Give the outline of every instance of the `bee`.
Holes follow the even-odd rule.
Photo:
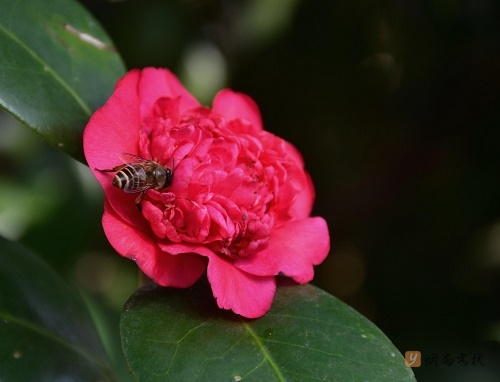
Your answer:
[[[135,200],[136,207],[140,210],[140,204],[145,192],[149,189],[153,189],[158,190],[170,186],[173,178],[173,171],[169,168],[162,165],[152,160],[148,160],[132,154],[126,153],[122,153],[121,158],[124,163],[111,169],[95,170],[103,172],[116,172],[112,182],[113,186],[117,187],[127,193],[141,193]]]

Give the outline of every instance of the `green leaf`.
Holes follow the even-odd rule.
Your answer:
[[[124,73],[124,66],[109,38],[96,21],[83,7],[73,0],[53,0],[49,1],[29,0],[0,0],[0,106],[38,133],[54,146],[64,151],[78,160],[84,162],[82,143],[82,131],[94,110],[102,106],[110,95],[118,78]]]
[[[311,285],[279,286],[272,308],[265,316],[255,320],[244,319],[217,307],[208,285],[198,282],[194,287],[184,290],[155,287],[145,287],[137,291],[125,305],[120,325],[124,352],[132,372],[138,381],[300,381],[415,381],[412,370],[406,367],[402,356],[392,343],[376,326],[354,310],[334,297]]]
[[[33,254],[18,245],[0,237],[0,378],[2,382],[17,381],[51,381],[60,380],[83,381],[112,380],[110,371],[105,359],[103,350],[89,315],[81,300],[58,275]]]

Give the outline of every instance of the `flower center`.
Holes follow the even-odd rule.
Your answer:
[[[274,220],[271,210],[279,177],[276,169],[266,167],[261,160],[263,149],[261,142],[251,135],[234,133],[235,126],[229,126],[224,119],[204,108],[196,109],[178,117],[172,112],[174,100],[160,99],[153,111],[140,133],[140,154],[153,158],[163,165],[173,168],[173,180],[171,186],[164,190],[149,190],[143,200],[142,211],[157,236],[173,242],[186,242],[206,245],[217,253],[233,258],[238,258],[254,254],[267,246]],[[268,176],[277,177],[270,182]]]

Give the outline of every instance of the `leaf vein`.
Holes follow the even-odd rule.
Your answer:
[[[223,359],[225,356],[227,354],[234,348],[242,341],[243,337],[240,337],[236,342],[225,350],[221,355],[216,357],[206,358],[206,361],[209,361],[219,359]]]
[[[356,363],[368,365],[372,365],[383,366],[391,362],[390,361],[382,363],[364,362],[357,358],[350,358],[338,353],[333,353],[313,348],[298,344],[291,343],[280,341],[272,340],[261,338],[263,342],[273,343],[282,345],[286,345],[292,347],[299,348],[325,355],[335,357],[346,359]]]
[[[247,331],[254,340],[263,353],[264,358],[269,364],[276,374],[279,380],[281,381],[285,381],[285,379],[278,366],[273,359],[261,340],[261,339],[246,322],[242,322],[242,325]]]
[[[254,368],[250,370],[245,374],[240,378],[243,379],[244,379],[248,377],[258,369],[266,362],[266,358],[264,356],[263,358]]]

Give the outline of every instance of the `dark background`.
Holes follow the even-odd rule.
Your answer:
[[[495,0],[410,1],[260,0],[234,1],[215,0],[141,1],[81,1],[106,28],[128,68],[151,66],[169,67],[207,105],[220,87],[229,87],[253,96],[261,109],[266,129],[292,142],[302,153],[318,192],[313,214],[323,216],[329,223],[332,241],[331,255],[317,270],[314,283],[345,301],[377,324],[403,353],[408,350],[422,351],[422,366],[414,371],[420,381],[496,381],[500,375],[500,6]],[[2,140],[14,148],[0,147],[4,170],[24,174],[15,181],[7,176],[0,185],[3,203],[23,203],[25,211],[16,211],[20,227],[7,235],[37,249],[60,271],[118,311],[132,290],[135,279],[133,265],[112,253],[98,223],[102,212],[102,195],[86,168],[16,129],[5,129]],[[51,240],[60,240],[59,250],[51,247]],[[74,218],[81,220],[81,229],[75,231]],[[437,356],[437,364],[429,364],[432,355]],[[68,253],[81,253],[78,261]]]

